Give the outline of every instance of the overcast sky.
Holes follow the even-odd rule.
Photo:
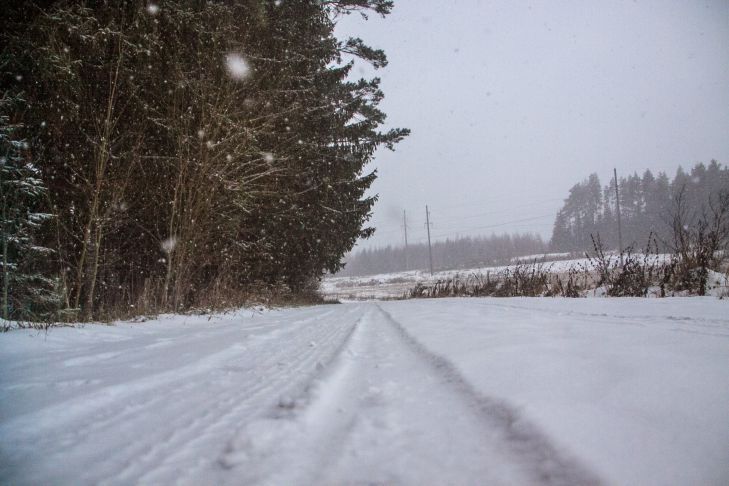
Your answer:
[[[372,192],[380,194],[371,223],[378,229],[376,236],[358,247],[402,244],[402,211],[407,210],[410,242],[425,241],[425,204],[432,208],[432,234],[436,239],[508,231],[537,231],[548,239],[554,217],[571,186],[596,171],[605,185],[615,168],[623,175],[648,168],[673,175],[677,167],[713,159],[729,164],[729,0],[573,1],[396,0],[394,12],[384,20],[372,15],[367,22],[352,14],[339,22],[338,35],[358,35],[371,45],[385,50],[391,64],[378,72],[386,98],[381,106],[388,115],[388,125],[411,128],[413,134],[392,152],[380,150],[372,167],[380,173]],[[368,76],[370,72],[358,66],[357,72]]]

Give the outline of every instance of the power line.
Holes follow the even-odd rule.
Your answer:
[[[511,220],[494,224],[482,226],[470,226],[466,227],[462,226],[453,228],[443,228],[447,231],[435,235],[431,235],[431,238],[438,238],[454,236],[459,233],[467,233],[475,231],[495,228],[520,223],[534,221],[547,217],[553,217],[554,215],[550,213],[538,216]],[[377,235],[387,235],[402,231],[402,227],[395,230],[377,231]],[[539,224],[530,224],[528,228],[552,226],[552,221]],[[426,237],[420,237],[417,239],[410,242],[418,242],[425,241]],[[432,227],[432,222],[430,224]]]
[[[555,216],[552,213],[544,215],[521,219],[504,222],[491,225],[475,227],[461,229],[433,236],[436,237],[451,236],[455,232],[463,232],[476,230],[489,229],[497,227],[505,226],[516,223],[524,222],[533,221],[547,217]]]
[[[513,191],[508,191],[510,192],[499,193],[495,195],[492,194],[490,197],[473,202],[467,202],[455,204],[443,205],[438,205],[439,209],[452,209],[464,207],[472,207],[480,205],[485,203],[489,203],[497,201],[506,201],[513,200],[515,195]],[[522,201],[523,196],[519,194],[518,199]],[[538,200],[532,200],[536,202]]]
[[[450,221],[457,221],[476,218],[500,213],[505,212],[502,210],[493,210],[490,211],[468,215],[451,218],[450,217]],[[539,205],[541,205],[546,202],[559,201],[563,201],[563,198],[552,198],[538,201],[528,204],[516,206],[509,206],[508,210],[527,208]]]
[[[396,223],[391,220],[378,223],[371,221],[369,223],[377,228],[379,234],[401,232],[402,228],[400,223]],[[564,201],[564,198],[547,198],[533,199],[527,203],[514,206],[510,205],[508,209],[517,209],[530,207],[549,202]],[[482,200],[477,204],[467,204],[444,206],[438,206],[439,209],[444,209],[467,206],[471,207],[476,206],[483,205],[490,202],[507,202],[511,199],[507,198],[496,197]],[[451,219],[451,221],[457,221],[500,213],[504,210],[492,210],[492,211],[473,213],[466,213]]]

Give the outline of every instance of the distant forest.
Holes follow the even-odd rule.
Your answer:
[[[432,247],[434,269],[438,270],[476,267],[509,262],[514,256],[541,254],[547,251],[548,246],[538,234],[503,234],[471,238],[467,237],[435,242]],[[338,275],[343,276],[364,275],[393,272],[409,269],[427,269],[429,265],[428,247],[426,242],[421,244],[410,245],[406,254],[405,248],[400,246],[390,246],[373,249],[364,249],[348,256],[345,267]]]
[[[466,268],[503,264],[518,256],[543,254],[547,252],[568,252],[578,254],[593,250],[592,236],[599,236],[605,249],[618,249],[618,240],[615,185],[613,181],[603,186],[596,173],[574,185],[556,217],[551,241],[546,242],[537,234],[509,234],[462,238],[433,243],[433,265],[436,270]],[[677,210],[678,198],[682,198],[684,219],[689,225],[711,210],[711,205],[716,204],[720,193],[729,190],[729,169],[712,160],[708,165],[698,163],[688,172],[679,167],[672,181],[663,171],[655,175],[648,169],[641,176],[636,173],[619,179],[618,187],[620,198],[621,223],[623,247],[638,251],[645,248],[651,235],[661,251],[667,249],[672,243],[672,222]],[[345,267],[338,275],[344,276],[377,274],[412,269],[427,269],[429,265],[427,243],[409,246],[407,256],[403,246],[390,246],[373,249],[364,249],[348,256]]]
[[[672,236],[671,222],[676,211],[679,197],[683,200],[686,222],[690,224],[717,204],[719,195],[723,191],[729,191],[729,169],[713,160],[707,165],[698,163],[688,173],[679,167],[672,181],[663,171],[655,175],[648,169],[640,177],[637,173],[619,180],[620,209],[623,246],[638,249],[646,247],[650,234],[654,235],[659,247],[664,249],[671,244]],[[562,209],[557,213],[550,245],[552,251],[579,252],[592,249],[593,245],[591,235],[599,235],[606,248],[618,249],[617,203],[614,180],[603,186],[595,173],[572,187]]]

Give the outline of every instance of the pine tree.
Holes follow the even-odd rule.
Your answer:
[[[5,93],[0,100],[0,245],[2,252],[2,294],[0,315],[5,319],[32,319],[47,318],[58,306],[57,282],[46,274],[45,260],[51,250],[37,244],[35,236],[37,231],[45,221],[50,219],[51,215],[40,211],[46,191],[37,168],[31,163],[27,142],[16,137],[21,125],[11,123],[8,113],[13,105],[23,104],[21,97]]]

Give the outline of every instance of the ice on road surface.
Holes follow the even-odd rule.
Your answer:
[[[0,337],[0,484],[19,484],[729,484],[729,314],[726,302],[711,298],[661,299],[533,299],[458,299],[346,304],[261,312],[245,311],[215,316],[165,316],[145,323],[11,332]]]

